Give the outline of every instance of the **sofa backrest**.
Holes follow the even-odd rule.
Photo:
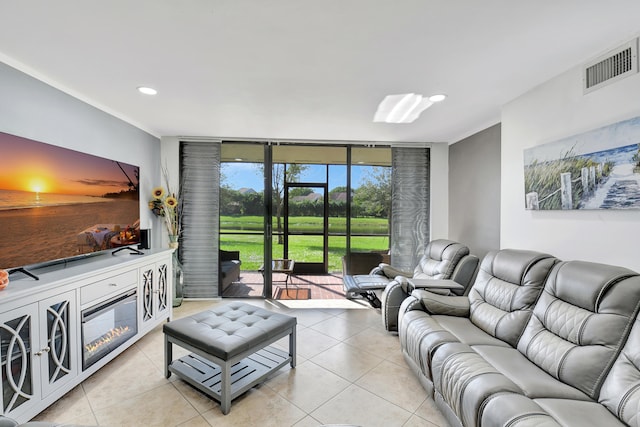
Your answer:
[[[470,320],[477,326],[489,334],[515,347],[530,317],[532,308],[538,298],[547,277],[553,266],[558,262],[557,258],[540,252],[511,249],[489,252],[483,259],[477,274],[475,281],[468,294],[470,305]]]
[[[422,256],[414,270],[413,278],[422,279],[451,279],[454,271],[457,265],[461,259],[469,254],[469,248],[462,244],[454,241],[443,239],[437,239],[428,243],[425,249],[424,255]]]
[[[635,427],[640,427],[640,320],[637,316],[625,345],[615,361],[600,390],[599,402],[626,424]]]
[[[580,390],[595,399],[605,377],[628,334],[640,302],[640,275],[625,268],[581,261],[566,261],[558,264],[551,272],[517,347],[528,359],[555,378]]]

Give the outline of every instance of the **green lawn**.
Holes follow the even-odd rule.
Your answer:
[[[220,227],[221,231],[262,231],[264,227],[262,216],[220,216]],[[389,225],[387,219],[373,218],[353,218],[351,221],[351,234],[382,234],[387,235],[389,231]],[[323,218],[317,217],[290,217],[289,228],[301,231],[321,231],[323,224]],[[346,218],[340,217],[329,217],[329,229],[330,233],[344,233],[346,229]],[[276,217],[273,217],[272,222],[275,230],[277,223]]]
[[[263,235],[244,234],[250,232],[262,232],[263,228],[262,218],[257,216],[234,217],[221,216],[221,231],[228,234],[220,234],[220,247],[224,250],[240,250],[243,270],[257,270],[263,262]],[[387,219],[365,218],[352,219],[352,234],[374,234],[367,236],[351,236],[351,251],[385,250],[389,248],[388,229],[388,223]],[[289,258],[314,262],[322,262],[322,236],[291,236],[289,242]],[[329,272],[342,272],[341,258],[346,251],[346,236],[329,236]],[[290,230],[303,231],[322,231],[322,218],[308,217],[290,217]],[[330,233],[345,233],[345,218],[329,218]],[[277,236],[273,236],[273,258],[283,258],[283,245],[277,244]],[[274,231],[276,222],[274,217]]]

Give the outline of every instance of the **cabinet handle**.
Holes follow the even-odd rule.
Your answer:
[[[49,352],[51,350],[48,346],[35,353],[35,355],[40,356],[44,354],[45,353]]]
[[[119,286],[115,283],[109,283],[108,287],[109,286],[116,287]]]

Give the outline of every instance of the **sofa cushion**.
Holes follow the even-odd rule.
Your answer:
[[[481,426],[486,427],[501,427],[505,426],[518,427],[556,427],[573,425],[583,427],[620,427],[625,426],[603,406],[591,401],[579,401],[567,399],[531,399],[519,394],[506,393],[493,396],[484,407],[481,418]]]
[[[484,359],[469,346],[461,343],[448,343],[440,347],[434,356],[431,362],[432,375],[435,392],[447,405],[452,412],[461,420],[463,424],[473,426],[477,425],[476,416],[480,411],[486,397],[492,394],[508,392],[520,393],[521,389],[517,385]]]
[[[568,425],[593,426],[640,426],[640,320],[637,316],[626,343],[618,355],[602,386],[598,400],[600,404],[590,401],[578,401],[570,399],[554,399],[546,398],[534,399],[518,394],[499,394],[492,397],[485,406],[482,417],[482,425],[490,427],[507,425],[519,427],[538,424],[527,424],[529,421],[551,426]],[[486,360],[492,360],[487,354],[483,354]],[[519,371],[516,366],[513,372]]]
[[[470,317],[472,322],[487,333],[506,342],[515,347],[524,327],[528,321],[531,313],[531,309],[538,298],[547,277],[551,269],[559,260],[549,255],[531,251],[505,249],[497,252],[490,252],[482,261],[478,274],[469,294],[470,306]]]
[[[436,239],[427,244],[424,255],[422,256],[414,270],[413,278],[440,279],[447,279],[451,277],[455,268],[458,263],[464,256],[469,255],[469,248],[466,246],[454,241],[443,239]]]
[[[559,264],[552,272],[530,320],[518,345],[518,350],[539,367],[554,377],[582,391],[591,397],[596,398],[604,377],[618,353],[621,344],[627,337],[640,300],[640,276],[626,268],[580,261],[567,261]]]
[[[539,398],[543,397],[563,399],[584,400],[590,400],[589,396],[577,389],[560,381],[543,370],[534,364],[516,349],[493,346],[473,346],[473,350],[489,363],[501,372],[508,378],[518,385],[521,393],[531,398]]]
[[[613,365],[602,386],[599,397],[599,402],[606,407],[613,413],[630,426],[640,426],[640,319],[636,318],[635,322],[628,339],[626,343]]]
[[[460,342],[467,345],[490,345],[506,347],[510,348],[508,344],[493,337],[485,333],[474,325],[467,319],[448,316],[430,316],[433,322],[427,326],[423,324],[424,333],[419,343],[419,352],[418,350],[419,363],[424,375],[428,378],[432,378],[431,374],[428,370],[435,351],[442,345],[446,343],[455,343]]]
[[[459,343],[450,343],[440,346],[431,361],[432,376],[435,390],[441,395],[442,399],[465,425],[477,425],[477,418],[487,401],[493,396],[505,393],[515,393],[531,398],[540,396],[565,400],[578,400],[589,402],[590,397],[576,389],[557,380],[527,360],[523,355],[513,348],[487,345],[470,346]]]

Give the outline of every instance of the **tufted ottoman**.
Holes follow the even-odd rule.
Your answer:
[[[234,302],[164,324],[163,329],[165,340],[165,375],[168,379],[173,373],[208,395],[219,401],[224,415],[229,412],[232,400],[263,381],[272,373],[289,363],[293,369],[296,363],[296,318],[262,309],[245,303]],[[289,353],[268,345],[289,334]],[[173,361],[172,347],[173,343],[188,350],[193,353]]]

